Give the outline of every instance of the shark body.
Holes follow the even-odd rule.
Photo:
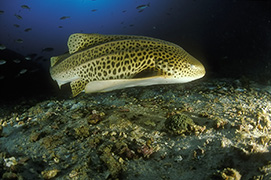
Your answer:
[[[73,97],[84,91],[87,93],[99,92],[103,92],[135,86],[145,86],[159,84],[163,84],[186,83],[200,78],[205,75],[205,69],[203,65],[179,46],[169,42],[158,39],[142,36],[116,35],[86,34],[77,33],[70,36],[68,42],[69,53],[57,56],[51,58],[51,65],[50,72],[52,79],[56,80],[59,86],[70,82]]]

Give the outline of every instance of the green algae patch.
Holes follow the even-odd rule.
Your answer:
[[[111,147],[109,146],[106,147],[101,149],[102,155],[100,157],[101,161],[103,161],[106,165],[108,169],[109,170],[112,177],[113,178],[117,178],[118,176],[122,171],[123,170],[122,161],[120,158],[118,162],[113,156],[111,151]]]
[[[86,126],[81,126],[77,128],[74,128],[75,132],[75,136],[78,138],[85,138],[89,136],[90,134],[90,128]]]
[[[177,112],[170,115],[169,116],[166,120],[165,122],[165,126],[169,133],[176,135],[188,135],[194,133],[192,132],[197,132],[202,131],[206,128],[197,125],[193,120],[192,118],[191,118],[187,115],[186,114]]]
[[[53,135],[51,136],[47,136],[43,138],[42,144],[45,148],[50,149],[52,149],[64,143],[63,141],[63,137],[58,135]]]

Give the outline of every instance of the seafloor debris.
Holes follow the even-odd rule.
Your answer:
[[[46,179],[51,179],[55,177],[60,171],[61,170],[55,169],[51,169],[53,170],[42,171],[41,173],[43,178]]]
[[[193,132],[197,133],[197,135],[200,131],[200,133],[204,131],[205,127],[201,127],[195,124],[194,122],[189,116],[182,113],[175,113],[177,114],[169,115],[169,116],[165,122],[165,126],[169,131],[171,133],[177,135],[187,135],[192,133]]]
[[[29,100],[23,100],[13,106],[3,105],[0,111],[0,179],[24,179],[28,178],[37,179],[126,179],[191,179],[191,173],[194,179],[240,179],[242,174],[242,179],[268,179],[271,175],[270,167],[271,131],[270,117],[271,113],[271,94],[250,81],[249,86],[229,80],[212,80],[204,82],[199,82],[183,85],[153,86],[152,87],[132,88],[112,92],[89,95],[84,94],[74,98],[68,98],[50,97],[47,101]]]
[[[227,180],[240,180],[241,178],[241,177],[240,173],[236,170],[232,168],[225,168],[221,171],[218,171],[216,175],[216,179]]]

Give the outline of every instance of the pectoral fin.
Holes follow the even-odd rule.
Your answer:
[[[70,84],[73,97],[77,96],[79,94],[84,90],[87,83],[86,81],[78,79],[79,80],[72,81]]]

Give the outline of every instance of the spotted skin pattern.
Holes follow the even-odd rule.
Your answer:
[[[93,81],[97,81],[123,79],[130,79],[137,78],[143,72],[152,72],[152,76],[161,76],[173,79],[178,79],[188,77],[195,77],[196,80],[205,74],[205,70],[202,64],[177,45],[163,40],[141,36],[110,35],[88,34],[79,34],[77,33],[70,36],[68,41],[69,53],[58,57],[52,57],[50,71],[52,78],[58,82],[59,86],[66,83],[71,82],[70,86],[72,90],[73,96],[75,96],[82,92],[87,84]]]

